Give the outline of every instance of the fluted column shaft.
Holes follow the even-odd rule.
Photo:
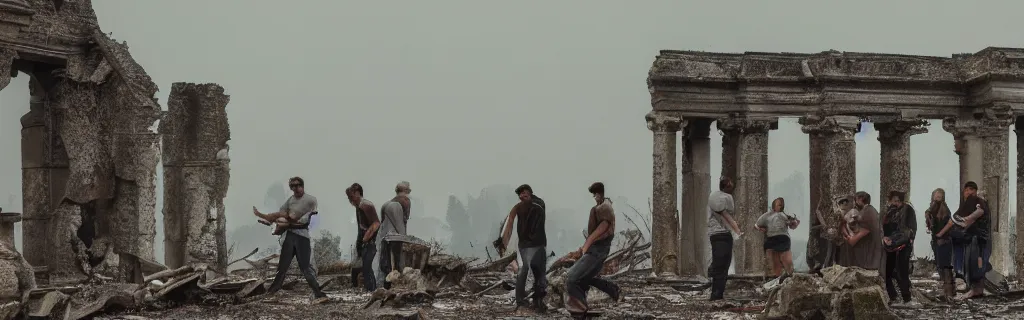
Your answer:
[[[803,132],[809,135],[810,143],[810,185],[812,197],[810,234],[808,238],[807,257],[808,266],[812,268],[825,264],[828,247],[835,244],[835,237],[829,237],[831,228],[834,232],[839,227],[831,221],[818,221],[814,211],[819,211],[826,215],[832,213],[832,201],[838,197],[853,194],[856,189],[856,144],[853,135],[859,131],[860,119],[852,116],[831,116],[825,117],[809,116],[800,119]]]
[[[885,199],[890,191],[901,191],[909,195],[911,186],[910,137],[914,135],[927,132],[928,121],[916,119],[876,123],[875,127],[879,134],[878,139],[880,143],[880,194],[873,197],[879,203]]]
[[[979,192],[983,192],[991,213],[992,253],[990,260],[993,269],[1005,275],[1011,275],[1016,271],[1010,253],[1010,238],[1008,198],[1008,160],[1009,128],[1014,119],[1007,116],[991,116],[980,119],[956,118],[948,118],[943,121],[943,129],[953,134],[955,141],[955,151],[959,157],[960,163],[961,188],[968,181],[973,181],[979,185]]]
[[[653,182],[652,203],[652,246],[651,250],[653,271],[659,275],[666,273],[678,275],[678,227],[679,223],[677,201],[677,161],[676,136],[682,124],[680,119],[652,112],[646,116],[647,126],[653,133],[653,165],[652,178]]]
[[[718,128],[723,131],[723,175],[732,179],[735,186],[733,194],[737,209],[733,217],[742,230],[750,230],[759,216],[765,212],[768,206],[768,132],[777,128],[777,119],[760,119],[728,118],[718,120]],[[736,242],[733,248],[734,265],[736,274],[761,274],[765,272],[766,261],[763,248],[764,238],[763,234],[747,233]]]
[[[683,130],[682,144],[683,148],[682,157],[682,208],[680,218],[680,269],[682,275],[702,275],[706,273],[710,256],[710,246],[707,233],[707,202],[711,187],[710,162],[710,134],[712,119],[706,118],[696,118],[686,120],[687,125]]]

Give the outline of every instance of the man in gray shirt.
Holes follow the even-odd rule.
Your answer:
[[[289,188],[293,191],[293,195],[283,204],[278,213],[300,212],[304,214],[298,220],[299,225],[285,231],[281,236],[281,251],[278,264],[278,269],[274,280],[267,293],[275,293],[281,289],[293,258],[298,258],[298,265],[313,293],[315,298],[312,303],[316,304],[328,301],[328,297],[321,290],[311,265],[312,250],[308,225],[311,215],[317,214],[317,199],[313,196],[304,192],[304,180],[299,177],[289,178]],[[273,214],[262,214],[253,206],[254,214],[261,219],[269,219]]]
[[[712,260],[708,269],[708,275],[712,280],[710,300],[718,300],[723,299],[728,273],[732,260],[733,237],[727,226],[742,236],[740,229],[731,215],[735,210],[735,204],[731,193],[735,187],[729,177],[721,177],[719,185],[719,190],[712,193],[708,200],[708,224],[707,228],[712,251]]]
[[[404,180],[395,186],[396,197],[384,203],[381,207],[381,225],[377,235],[379,243],[381,247],[379,257],[379,265],[381,274],[377,275],[378,285],[390,290],[390,283],[385,281],[387,275],[393,270],[399,270],[400,273],[403,267],[402,258],[402,243],[397,241],[385,241],[383,238],[390,234],[406,235],[407,226],[406,223],[409,215],[411,202],[408,196],[411,191],[410,184]]]

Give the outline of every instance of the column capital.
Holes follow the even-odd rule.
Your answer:
[[[912,118],[910,119],[899,119],[888,121],[874,123],[874,127],[879,132],[878,140],[881,141],[898,137],[909,136],[928,132],[927,128],[930,124],[929,122],[923,119]]]
[[[806,134],[844,133],[853,134],[859,132],[861,123],[861,118],[854,116],[829,116],[810,115],[799,118],[798,122],[801,126],[801,130]]]
[[[727,132],[750,133],[758,133],[769,132],[767,131],[778,129],[778,118],[759,118],[755,119],[742,117],[731,117],[721,118],[717,120],[717,126],[719,130]]]
[[[672,133],[680,131],[683,126],[687,123],[681,118],[651,111],[645,117],[648,129],[657,133]]]
[[[1008,127],[1015,122],[1013,117],[1004,117],[994,118],[984,117],[979,119],[973,118],[949,117],[944,119],[942,125],[944,130],[952,134],[955,138],[959,139],[967,136],[986,137],[1008,134]]]

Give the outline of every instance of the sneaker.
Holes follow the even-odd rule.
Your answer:
[[[902,307],[907,308],[921,308],[922,306],[922,304],[916,301],[910,301],[902,304]]]

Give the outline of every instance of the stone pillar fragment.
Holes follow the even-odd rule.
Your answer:
[[[710,257],[710,245],[707,232],[707,201],[712,188],[717,189],[717,185],[712,186],[710,170],[710,132],[713,119],[705,118],[687,119],[682,140],[683,151],[682,156],[682,208],[680,218],[680,271],[682,275],[702,275],[706,273]]]
[[[839,226],[827,225],[817,219],[815,211],[819,211],[823,214],[830,214],[832,210],[832,201],[840,196],[852,195],[856,190],[856,147],[854,136],[860,129],[860,119],[852,116],[806,116],[799,120],[803,132],[809,135],[810,157],[810,186],[811,192],[810,233],[808,238],[807,257],[808,267],[815,268],[824,265],[829,246],[834,244],[828,235],[836,232]]]
[[[997,116],[989,115],[980,119],[966,118],[948,118],[943,121],[943,129],[953,134],[955,141],[955,151],[959,156],[961,171],[961,187],[968,181],[973,181],[979,185],[979,191],[984,192],[991,213],[992,247],[992,255],[990,261],[993,269],[1005,275],[1011,275],[1016,271],[1010,254],[1011,230],[1009,223],[1008,192],[1008,161],[1009,127],[1015,120],[1007,115]],[[958,189],[958,195],[963,193]]]
[[[30,84],[30,111],[21,117],[22,129],[21,136],[23,217],[23,248],[25,259],[34,266],[47,266],[52,273],[58,276],[78,273],[73,269],[72,252],[68,244],[70,234],[59,232],[57,224],[62,221],[58,216],[58,208],[63,201],[69,174],[69,160],[61,134],[62,128],[61,113],[57,105],[59,101],[52,99],[54,87],[43,83],[51,83],[48,74],[33,75]]]
[[[723,143],[723,176],[730,177],[736,186],[733,194],[736,205],[736,211],[733,216],[741,230],[751,230],[757,218],[768,209],[768,132],[778,127],[777,119],[724,118],[718,120],[718,129],[724,132]],[[759,233],[747,232],[734,244],[733,251],[734,266],[736,274],[765,274],[766,262],[763,245],[765,236]]]
[[[161,123],[159,131],[163,136],[164,195],[165,263],[172,268],[195,262],[204,263],[224,269],[227,262],[224,203],[228,187],[227,162],[227,143],[230,138],[226,109],[230,98],[218,84],[173,83],[168,104],[168,114]]]
[[[653,182],[652,203],[652,264],[654,273],[659,276],[665,274],[678,275],[678,227],[679,223],[677,201],[677,163],[676,136],[683,122],[678,118],[652,112],[646,115],[647,128],[653,132],[653,167],[652,178]]]
[[[910,136],[927,132],[928,121],[916,119],[913,120],[903,120],[875,123],[875,127],[879,134],[878,139],[881,147],[880,162],[880,195],[873,195],[876,206],[887,198],[889,191],[900,191],[909,195],[911,185]]]
[[[1016,158],[1017,163],[1016,196],[1016,201],[1015,228],[1014,232],[1015,240],[1013,251],[1014,261],[1016,275],[1024,275],[1024,238],[1016,233],[1024,229],[1024,215],[1020,214],[1024,211],[1024,120],[1019,117],[1016,119],[1014,131],[1016,136],[1017,151]]]

